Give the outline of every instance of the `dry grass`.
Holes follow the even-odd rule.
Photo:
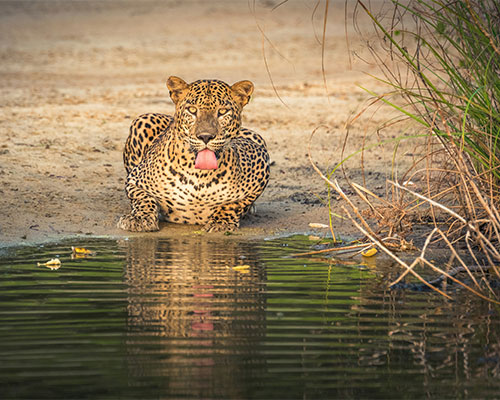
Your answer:
[[[455,172],[458,183],[450,183],[446,188],[442,188],[442,180],[438,186],[433,179],[428,179],[429,185],[426,191],[430,196],[419,193],[397,182],[388,180],[393,189],[389,200],[378,197],[368,189],[352,181],[347,181],[356,194],[356,199],[346,195],[336,180],[330,180],[315,164],[309,151],[310,162],[321,177],[340,197],[343,203],[341,207],[344,213],[363,235],[365,243],[326,249],[320,252],[352,250],[357,249],[364,250],[372,246],[376,246],[399,264],[405,270],[390,286],[397,285],[409,274],[426,286],[449,299],[452,297],[438,287],[447,279],[486,300],[499,304],[496,293],[488,283],[492,277],[499,278],[500,255],[498,248],[500,241],[500,220],[498,210],[493,202],[481,192],[473,176],[469,170],[444,171],[447,177],[451,178]],[[416,225],[423,227],[422,232],[427,231],[418,255],[410,264],[397,255],[400,251],[415,250],[415,246],[406,240],[406,235],[412,232]],[[427,258],[427,254],[433,246],[443,247],[444,244],[452,256],[445,269],[437,266]],[[425,278],[414,269],[418,266],[427,267],[431,272],[425,275],[439,274],[436,278]],[[443,197],[449,203],[459,203],[465,201],[465,205],[459,206],[457,212],[442,202]],[[465,283],[465,279],[456,278],[460,274],[466,274],[473,285]],[[424,221],[424,216],[432,216],[432,222]],[[420,170],[428,176],[433,170]],[[361,200],[362,208],[356,205]],[[458,156],[459,165],[463,162]]]
[[[418,136],[426,138],[422,155],[402,177],[387,180],[386,198],[376,195],[367,187],[347,179],[352,195],[347,195],[331,172],[325,175],[316,165],[309,151],[310,161],[317,173],[340,197],[344,214],[364,236],[367,246],[375,245],[398,263],[404,271],[390,286],[397,285],[409,275],[445,297],[451,298],[442,288],[444,282],[450,281],[489,301],[499,304],[498,294],[489,283],[500,280],[500,108],[500,88],[498,77],[500,62],[500,7],[489,1],[459,0],[455,2],[416,0],[407,2],[387,1],[393,7],[377,14],[359,0],[355,12],[364,12],[372,18],[374,29],[365,44],[384,76],[377,80],[388,85],[388,91],[381,95],[367,91],[374,96],[370,106],[386,103],[421,128]],[[410,264],[398,256],[398,251],[414,247],[405,239],[414,231],[420,232],[419,253]],[[433,248],[446,249],[451,258],[444,268],[435,265],[429,258]],[[415,270],[417,266],[424,267],[425,278]],[[368,147],[363,146],[358,152],[361,158]],[[355,125],[358,114],[347,125]]]

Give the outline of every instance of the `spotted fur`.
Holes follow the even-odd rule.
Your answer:
[[[145,114],[133,121],[124,151],[124,162],[127,173],[126,192],[131,204],[131,212],[121,217],[118,223],[119,228],[131,231],[159,231],[159,213],[167,220],[176,223],[201,224],[205,231],[231,231],[239,227],[240,218],[246,213],[265,188],[269,179],[269,158],[265,142],[259,134],[241,127],[241,111],[248,102],[253,91],[253,84],[248,81],[238,82],[231,86],[219,80],[201,80],[188,84],[178,77],[170,77],[166,83],[176,107],[174,116],[159,114]],[[198,152],[208,148],[216,153],[219,168],[212,170],[195,169],[195,159]]]

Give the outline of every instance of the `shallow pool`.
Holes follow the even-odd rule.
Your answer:
[[[369,265],[339,265],[320,258],[290,258],[291,254],[308,250],[312,242],[303,236],[265,241],[241,241],[236,237],[214,240],[207,235],[174,239],[89,240],[77,239],[50,245],[3,250],[0,258],[0,398],[217,398],[293,398],[308,399],[331,398],[498,398],[500,391],[500,329],[498,308],[462,292],[460,301],[450,302],[432,293],[389,289],[374,267]],[[94,256],[71,258],[71,246],[84,246],[96,252]],[[60,256],[61,265],[57,270],[36,264]]]

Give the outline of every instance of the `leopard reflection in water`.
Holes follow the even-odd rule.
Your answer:
[[[169,392],[194,396],[207,394],[207,385],[222,391],[213,393],[240,397],[253,368],[244,368],[249,362],[254,367],[259,357],[252,357],[265,334],[265,273],[257,258],[258,250],[254,244],[241,242],[231,239],[214,241],[206,237],[168,239],[143,238],[127,242],[127,260],[125,281],[128,285],[127,349],[129,374],[138,377],[161,377],[158,384]],[[233,268],[246,263],[250,268],[241,271]],[[185,393],[187,386],[190,391]]]

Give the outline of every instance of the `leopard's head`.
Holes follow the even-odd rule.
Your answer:
[[[249,101],[254,88],[253,84],[249,81],[240,81],[231,86],[219,80],[199,80],[189,84],[180,78],[172,76],[166,81],[172,99],[176,107],[173,129],[178,138],[186,142],[191,150],[196,156],[197,168],[204,169],[214,169],[218,166],[215,160],[215,165],[209,161],[218,159],[225,146],[237,135],[241,125],[241,113],[243,108]],[[207,165],[203,160],[208,157]]]

